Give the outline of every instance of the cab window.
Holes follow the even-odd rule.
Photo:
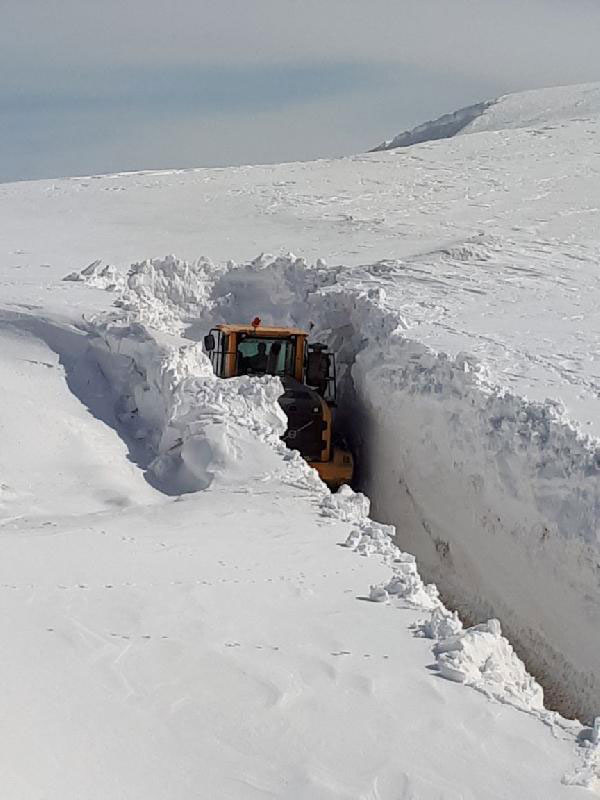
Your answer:
[[[239,374],[259,374],[286,375],[294,377],[295,343],[293,339],[272,339],[265,337],[257,337],[250,335],[241,335],[238,341],[237,354]]]

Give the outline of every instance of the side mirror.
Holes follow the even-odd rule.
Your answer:
[[[209,334],[204,337],[204,347],[207,352],[212,352],[215,348],[215,339],[213,334]]]

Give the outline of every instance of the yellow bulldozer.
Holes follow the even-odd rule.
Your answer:
[[[255,318],[251,324],[219,324],[204,337],[204,347],[211,360],[216,375],[222,379],[245,375],[279,375],[284,387],[284,393],[278,400],[288,419],[288,428],[282,438],[290,449],[297,450],[318,473],[326,484],[333,489],[351,481],[354,467],[352,454],[336,431],[334,425],[334,413],[336,406],[336,371],[334,354],[327,351],[327,346],[317,343],[308,343],[308,334],[304,330],[288,327],[263,326],[259,318]]]

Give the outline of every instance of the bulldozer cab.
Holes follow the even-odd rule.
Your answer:
[[[204,348],[210,359],[215,373],[219,378],[230,378],[245,375],[273,375],[281,377],[284,392],[279,398],[279,404],[287,416],[288,426],[282,438],[288,447],[299,452],[331,488],[336,488],[352,479],[354,467],[352,454],[343,440],[334,430],[334,407],[336,403],[336,372],[334,355],[328,352],[325,344],[307,342],[308,335],[304,330],[288,327],[263,327],[260,320],[256,317],[250,325],[219,324],[204,337]]]
[[[215,374],[223,378],[240,376],[269,374],[292,379],[316,389],[329,404],[335,403],[336,389],[335,360],[333,354],[327,352],[324,344],[307,344],[307,333],[300,329],[262,326],[258,318],[250,325],[217,325],[204,338],[204,347],[211,360]]]
[[[211,360],[216,375],[223,378],[234,377],[247,374],[254,375],[268,374],[292,378],[299,381],[303,379],[306,333],[300,329],[287,328],[263,327],[256,319],[254,325],[219,325],[211,330],[204,338],[204,347]]]

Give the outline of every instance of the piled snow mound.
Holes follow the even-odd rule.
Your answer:
[[[594,117],[600,115],[600,83],[585,84],[542,89],[504,95],[494,100],[477,103],[420,125],[378,145],[372,152],[382,151],[451,137],[461,134],[519,128],[540,128],[546,130],[567,120]]]
[[[321,506],[321,512],[323,516],[335,518],[358,525],[356,531],[350,534],[350,539],[361,535],[363,527],[371,523],[369,519],[370,505],[369,499],[363,494],[355,492],[347,485],[343,485],[336,494],[332,494],[323,499]],[[390,541],[394,532],[391,526],[378,525],[377,530]],[[389,555],[395,555],[395,548]],[[349,541],[345,546],[351,546]]]
[[[91,322],[93,354],[113,389],[117,417],[130,439],[143,446],[150,478],[164,491],[174,494],[205,489],[218,477],[226,476],[229,481],[243,481],[276,471],[293,464],[297,477],[312,481],[312,472],[301,458],[286,449],[280,438],[286,427],[286,417],[277,401],[284,388],[278,378],[251,379],[246,377],[224,381],[215,377],[209,360],[197,344],[183,344],[173,336],[162,336],[139,321],[147,317],[150,307],[153,320],[165,325],[171,311],[169,297],[151,296],[145,288],[139,293],[127,291],[127,310],[96,318]],[[138,314],[133,300],[139,296]],[[167,260],[167,269],[174,262]]]
[[[129,270],[123,295],[117,304],[134,319],[157,330],[172,332],[182,331],[186,314],[192,313],[206,302],[208,289],[220,269],[205,257],[190,263],[170,255],[163,259],[150,259],[132,265]],[[234,267],[231,262],[228,267]]]
[[[415,557],[411,554],[403,553],[395,561],[393,574],[389,582],[384,587],[389,596],[394,597],[412,607],[428,610],[437,608],[440,602],[437,587],[433,584],[425,584],[422,579],[417,569]]]
[[[64,281],[79,282],[92,287],[117,292],[123,291],[125,287],[125,277],[117,268],[111,265],[103,265],[102,260],[95,260],[79,272],[75,271],[68,274],[63,278]]]
[[[240,378],[225,382],[212,378],[194,376],[183,380],[175,386],[172,396],[172,404],[160,441],[158,455],[150,465],[161,485],[172,486],[174,491],[194,491],[209,487],[215,477],[226,477],[228,481],[242,482],[270,473],[279,466],[277,457],[288,456],[279,439],[286,429],[286,418],[276,400],[283,390],[278,379],[264,378],[260,379]]]
[[[453,636],[441,640],[433,647],[440,673],[445,678],[470,685],[503,701],[508,697],[517,705],[528,711],[535,710],[540,711],[544,709],[542,688],[527,672],[522,662],[516,655],[508,640],[502,636],[500,622],[493,618],[486,623],[474,626]]]
[[[450,612],[441,605],[433,609],[433,610],[428,618],[416,623],[414,627],[415,635],[426,638],[437,640],[445,639],[456,636],[462,632],[463,626],[456,612]]]

